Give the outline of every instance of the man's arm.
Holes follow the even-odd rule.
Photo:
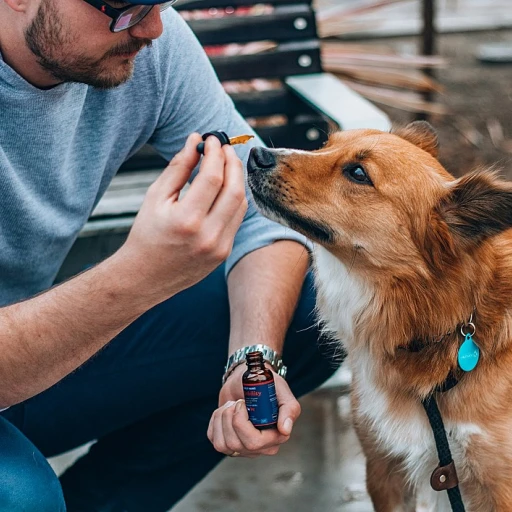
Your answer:
[[[259,340],[276,348],[281,348],[303,281],[307,257],[304,245],[308,242],[303,236],[262,216],[258,211],[247,187],[248,209],[225,265],[228,283],[231,317],[230,352],[238,347],[252,344]],[[219,82],[203,50],[189,28],[176,12],[166,12],[164,16],[167,29],[158,44],[158,62],[160,74],[162,106],[159,121],[150,143],[164,156],[170,155],[185,133],[193,131],[206,132],[219,129],[231,136],[254,133],[237,111]],[[247,412],[238,404],[239,418],[246,418],[243,428],[247,437],[244,451],[225,448],[240,442],[239,435],[234,432],[231,405],[237,400],[243,398],[239,375],[243,368],[239,368],[229,379],[221,391],[219,399],[220,408],[213,414],[208,431],[208,436],[218,450],[227,454],[238,451],[248,456],[276,453],[279,444],[288,438],[292,426],[284,420],[289,416],[292,420],[298,416],[300,408],[283,378],[276,376],[276,391],[280,408],[279,432],[260,433],[247,420]],[[263,143],[256,137],[247,144],[235,146],[239,157],[246,162],[250,148]],[[225,437],[236,437],[236,442],[225,444]],[[227,401],[228,406],[221,407]]]
[[[292,241],[283,240],[250,253],[237,263],[229,275],[228,280],[231,320],[229,351],[231,353],[242,347],[252,344],[262,343],[281,353],[285,335],[295,310],[307,268],[309,255],[305,247]]]
[[[6,407],[22,401],[48,388],[84,362],[151,306],[151,301],[140,292],[141,283],[138,274],[125,268],[127,262],[117,254],[96,267],[57,287],[32,299],[0,309],[0,383],[0,407]]]
[[[251,253],[238,262],[229,275],[228,280],[231,320],[231,327],[229,352],[232,353],[239,348],[256,343],[262,343],[282,354],[284,339],[298,301],[308,264],[309,255],[305,247],[292,241],[279,241]],[[281,376],[275,375],[279,407],[278,430],[257,430],[249,422],[246,408],[243,403],[242,376],[246,365],[240,365],[230,375],[221,391],[219,399],[219,408],[213,415],[208,432],[209,437],[217,450],[228,455],[237,452],[244,456],[275,455],[279,449],[279,445],[287,441],[295,421],[300,414],[300,405]]]
[[[183,199],[178,200],[179,194],[199,160],[195,147],[201,139],[197,133],[188,138],[186,147],[179,153],[149,190],[126,243],[116,254],[96,267],[61,285],[32,299],[0,309],[0,407],[6,407],[24,400],[51,386],[88,359],[126,326],[151,307],[201,280],[223,261],[231,250],[235,234],[246,211],[242,165],[231,146],[222,147],[214,137],[208,140],[198,176]]]

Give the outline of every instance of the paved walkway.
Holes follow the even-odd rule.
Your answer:
[[[290,440],[275,457],[249,460],[239,459],[227,459],[200,484],[175,508],[172,512],[240,512],[244,511],[273,512],[369,512],[373,510],[365,491],[364,461],[359,444],[350,423],[350,408],[348,395],[342,395],[335,389],[316,391],[302,400],[303,411]]]

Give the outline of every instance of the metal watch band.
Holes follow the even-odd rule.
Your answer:
[[[269,363],[277,374],[284,378],[286,377],[287,369],[282,360],[280,354],[275,351],[267,345],[260,344],[256,344],[248,346],[239,349],[229,356],[225,369],[224,375],[222,379],[222,384],[224,384],[229,376],[238,365],[245,363],[246,357],[248,353],[256,351],[262,352],[264,360]]]

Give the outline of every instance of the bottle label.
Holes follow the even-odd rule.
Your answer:
[[[278,419],[278,406],[274,380],[243,385],[245,401],[250,420],[255,427],[276,424]]]

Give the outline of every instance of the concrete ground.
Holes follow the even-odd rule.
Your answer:
[[[275,512],[369,512],[373,510],[365,490],[365,477],[364,458],[350,420],[350,400],[347,390],[348,374],[343,367],[323,388],[301,399],[302,413],[296,424],[290,441],[282,447],[278,456],[255,459],[227,458],[179,503],[171,512],[240,512],[244,511]],[[80,455],[87,451],[88,445],[51,459],[50,463],[58,475]]]
[[[364,458],[350,420],[350,399],[347,391],[350,378],[346,368],[342,367],[322,388],[301,399],[302,413],[294,428],[293,435],[277,456],[255,459],[227,458],[179,503],[171,512],[241,512],[245,510],[263,512],[368,512],[373,510],[365,490],[365,477]],[[50,463],[58,475],[89,449],[87,445],[51,459]]]
[[[290,440],[275,457],[255,459],[226,459],[175,508],[172,512],[241,512],[245,510],[263,512],[369,512],[373,510],[365,490],[365,476],[364,459],[350,420],[349,396],[336,388],[315,392],[301,400],[303,411]]]

